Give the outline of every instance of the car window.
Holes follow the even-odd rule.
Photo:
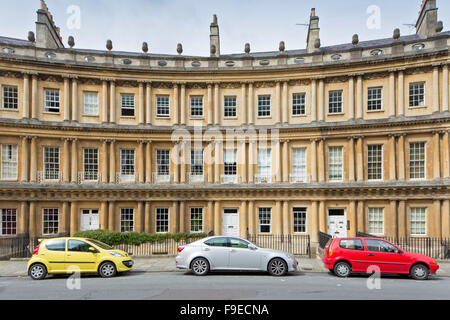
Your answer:
[[[226,237],[219,237],[221,238],[216,238],[210,239],[204,242],[205,244],[209,246],[222,247],[226,247],[228,246],[228,242]]]
[[[88,241],[94,244],[103,249],[107,250],[111,250],[114,248],[110,246],[99,241],[91,239],[88,239]]]
[[[341,239],[340,242],[339,246],[344,249],[357,250],[364,250],[364,247],[361,239]]]
[[[48,240],[45,242],[45,246],[48,250],[57,251],[65,251],[66,241],[65,239],[60,239],[58,240]]]
[[[80,240],[69,240],[68,245],[68,251],[83,252],[90,252],[89,249],[92,246],[88,243]]]
[[[389,243],[383,240],[370,239],[366,239],[365,241],[368,249],[368,251],[379,252],[383,252],[396,253],[399,251],[396,247]]]
[[[249,243],[243,240],[235,238],[230,238],[230,243],[231,247],[236,248],[248,248]]]

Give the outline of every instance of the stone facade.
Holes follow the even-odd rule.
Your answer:
[[[0,210],[15,209],[17,234],[28,232],[33,236],[55,232],[74,232],[89,227],[82,215],[99,215],[92,221],[100,228],[119,231],[130,230],[142,232],[211,232],[221,234],[234,227],[243,238],[249,233],[309,234],[313,243],[318,242],[318,231],[329,232],[330,215],[338,209],[343,213],[344,235],[355,236],[357,231],[404,237],[409,236],[450,237],[449,92],[449,32],[440,32],[428,37],[412,36],[331,47],[258,54],[220,55],[217,18],[211,25],[211,40],[216,49],[209,58],[178,55],[160,57],[150,53],[129,55],[58,48],[40,40],[43,31],[37,30],[37,43],[0,37],[0,83],[4,99],[8,88],[15,88],[16,104],[6,106],[3,98],[0,110],[0,142],[2,149],[0,192]],[[159,150],[170,150],[169,172],[161,179]],[[200,173],[192,169],[191,150],[204,150]],[[226,175],[226,154],[236,149],[236,172]],[[263,164],[271,172],[262,176],[258,150],[270,149],[270,159]],[[224,225],[229,208],[238,215],[237,223]],[[58,107],[49,108],[48,91],[57,92]],[[311,38],[318,39],[318,18],[313,11],[314,29]],[[46,29],[55,25],[42,8],[37,15],[49,18]],[[267,97],[270,112],[264,113],[261,97]],[[195,102],[202,101],[200,114],[192,113]],[[126,162],[123,150],[132,150],[131,164]],[[96,150],[94,160],[85,155],[87,149]],[[49,209],[56,209],[56,221],[52,220]],[[159,209],[167,209],[168,216],[161,215]],[[126,112],[130,96],[133,102]]]

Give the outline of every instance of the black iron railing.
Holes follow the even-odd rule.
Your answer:
[[[321,232],[319,232],[319,248],[324,249],[329,240],[332,239],[332,236],[328,234]]]
[[[311,257],[310,244],[310,239],[309,235],[276,235],[254,234],[248,234],[248,240],[253,243],[258,247],[279,250],[295,255],[306,256]]]
[[[4,236],[0,237],[0,260],[6,260],[12,258],[26,258],[31,256],[30,248],[29,244],[30,244],[29,234],[20,234],[18,235]]]

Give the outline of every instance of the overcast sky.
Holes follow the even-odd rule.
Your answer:
[[[155,53],[176,54],[176,46],[180,41],[183,45],[185,55],[209,56],[209,28],[213,14],[217,14],[219,22],[222,54],[243,52],[245,43],[250,42],[252,52],[277,51],[280,40],[285,41],[287,50],[305,48],[306,44],[307,27],[295,24],[304,24],[309,22],[310,10],[314,7],[320,19],[320,34],[322,46],[346,43],[350,42],[353,34],[358,33],[361,41],[391,37],[394,28],[400,28],[402,35],[416,33],[414,29],[403,24],[415,24],[422,0],[229,0],[45,0],[57,24],[61,29],[61,34],[66,46],[68,35],[74,36],[77,48],[105,50],[106,39],[112,39],[114,50],[140,52],[143,40],[149,43],[150,52]],[[0,11],[0,36],[26,39],[28,31],[35,31],[36,11],[40,5],[40,0],[18,0],[8,2],[8,8]],[[450,0],[437,0],[439,11],[438,19],[444,21],[444,30],[449,30]]]

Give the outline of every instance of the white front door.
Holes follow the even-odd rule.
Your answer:
[[[222,226],[222,235],[226,236],[239,237],[239,216],[238,209],[224,209],[223,211]]]
[[[335,238],[347,237],[347,225],[346,214],[344,209],[329,209],[328,214],[328,234],[329,234]]]
[[[99,228],[99,210],[97,209],[85,209],[81,210],[81,231],[94,230],[100,229]]]

